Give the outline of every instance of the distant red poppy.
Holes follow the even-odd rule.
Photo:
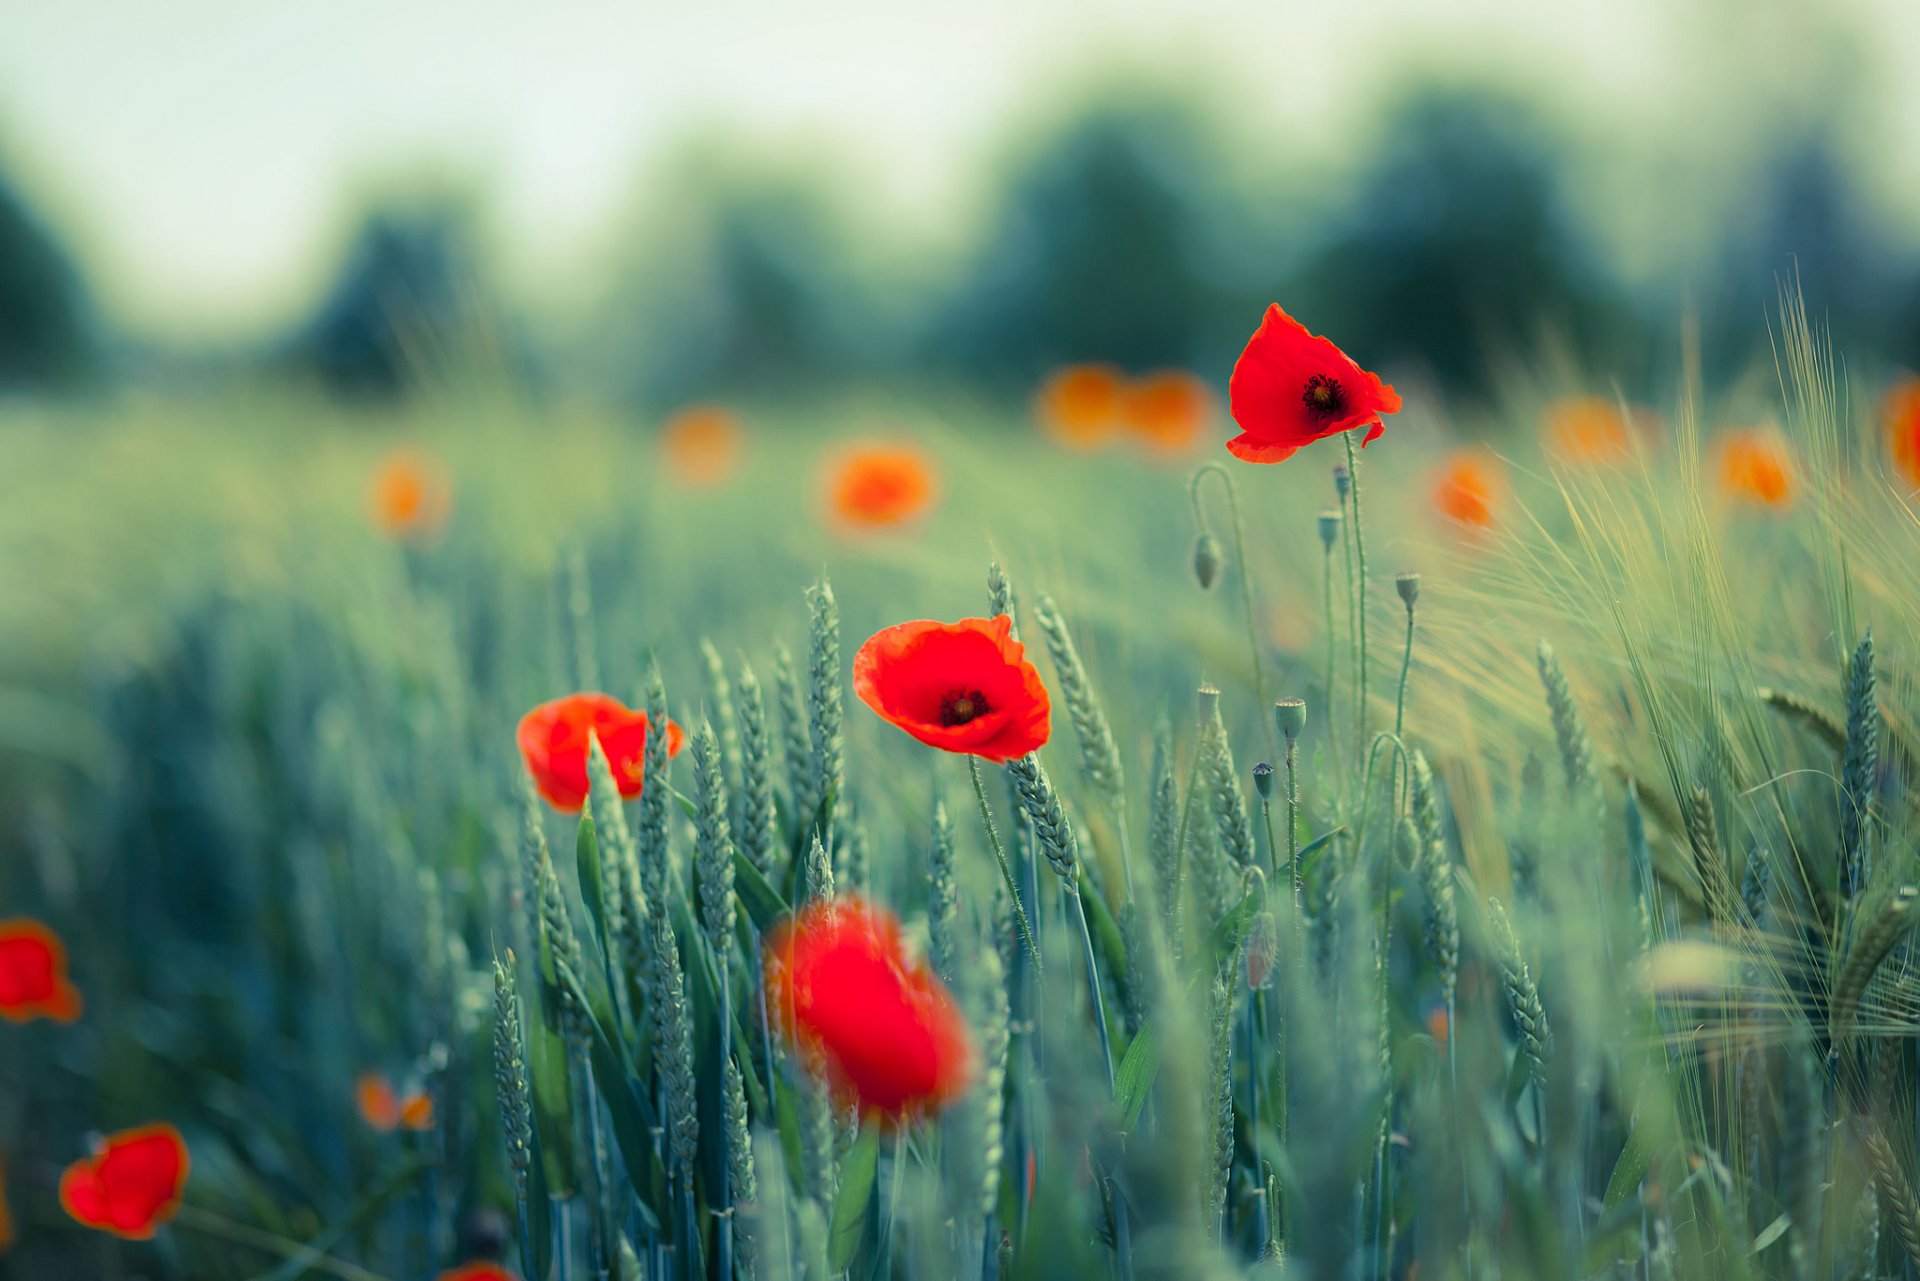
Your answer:
[[[572,814],[582,809],[589,790],[589,735],[597,737],[607,757],[621,796],[630,799],[639,795],[643,785],[643,757],[649,726],[645,712],[629,709],[607,694],[577,693],[539,705],[521,719],[517,733],[518,747],[541,795],[558,810]],[[684,747],[684,732],[676,722],[668,721],[668,754],[675,757]]]
[[[1776,432],[1750,428],[1726,432],[1717,443],[1715,450],[1720,491],[1727,497],[1746,504],[1778,510],[1791,506],[1797,484],[1792,456]]]
[[[1246,462],[1267,463],[1282,462],[1304,445],[1342,432],[1367,428],[1362,447],[1384,433],[1381,416],[1401,409],[1401,397],[1374,374],[1362,368],[1331,341],[1313,334],[1274,303],[1236,362],[1229,384],[1230,411],[1242,434],[1226,442],[1229,452]]]
[[[1033,403],[1034,416],[1044,431],[1059,444],[1081,451],[1091,451],[1111,441],[1123,427],[1127,384],[1121,371],[1112,365],[1089,363],[1062,367],[1049,376],[1039,389]]]
[[[32,919],[0,920],[0,1018],[17,1023],[41,1017],[60,1023],[70,1023],[79,1017],[84,1005],[79,991],[68,978],[66,952],[59,938],[46,926]]]
[[[837,1090],[895,1122],[953,1101],[967,1088],[974,1068],[970,1032],[949,992],[924,964],[905,954],[898,921],[883,909],[851,897],[808,905],[770,933],[764,949],[768,1008],[783,1031]]]
[[[1435,510],[1447,520],[1464,529],[1488,529],[1496,524],[1498,509],[1506,494],[1507,486],[1505,468],[1495,456],[1480,450],[1460,450],[1446,458],[1433,487],[1432,500]]]
[[[860,447],[841,456],[833,465],[828,478],[828,495],[833,513],[845,527],[872,530],[901,525],[925,513],[933,505],[938,489],[932,467],[921,451],[908,446]]]
[[[438,1276],[437,1281],[518,1281],[517,1275],[498,1264],[490,1262],[472,1262],[444,1272]]]
[[[853,660],[853,684],[856,695],[885,720],[928,745],[1001,763],[1037,750],[1049,740],[1050,698],[1022,644],[1011,637],[1012,620],[1003,614],[991,620],[972,618],[949,624],[927,620],[905,622],[878,632],[864,643]]]
[[[1636,407],[1624,409],[1615,401],[1600,396],[1563,396],[1549,404],[1543,414],[1542,434],[1549,453],[1562,462],[1607,465],[1626,461],[1654,440],[1660,430],[1658,416],[1648,409]]]
[[[385,1133],[403,1128],[415,1131],[424,1131],[432,1128],[435,1113],[432,1097],[424,1092],[416,1092],[402,1098],[389,1079],[376,1071],[361,1074],[356,1085],[356,1103],[363,1120],[373,1129]]]
[[[1203,380],[1182,370],[1165,370],[1138,379],[1125,386],[1122,404],[1124,424],[1149,453],[1165,458],[1175,457],[1196,447],[1216,412],[1215,391]]]
[[[94,1155],[68,1166],[59,1183],[59,1198],[66,1211],[81,1224],[130,1239],[150,1239],[178,1208],[189,1172],[189,1155],[183,1138],[172,1125],[161,1123],[109,1135],[98,1147]]]
[[[743,449],[744,434],[739,418],[731,411],[718,405],[695,405],[677,412],[661,427],[660,444],[663,458],[671,474],[684,486],[691,488],[708,488],[724,482],[737,468]]]
[[[1888,449],[1896,470],[1908,490],[1920,489],[1920,377],[1907,377],[1898,382],[1888,391],[1882,407],[1883,427]]]
[[[406,539],[429,539],[443,527],[451,510],[452,485],[439,461],[422,450],[407,448],[391,452],[376,469],[369,488],[369,515],[376,529],[390,537]]]

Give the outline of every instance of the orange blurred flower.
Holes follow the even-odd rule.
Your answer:
[[[937,483],[929,460],[912,446],[865,446],[844,454],[833,466],[827,487],[833,512],[845,525],[865,529],[877,529],[903,524],[925,513],[937,498]]]
[[[436,1281],[518,1281],[516,1275],[507,1269],[496,1263],[482,1261],[469,1263],[440,1274]]]
[[[368,1072],[361,1075],[356,1086],[356,1103],[361,1116],[370,1127],[382,1133],[389,1133],[401,1128],[423,1132],[433,1127],[434,1107],[431,1097],[423,1091],[403,1097],[399,1096],[390,1080],[380,1073]]]
[[[1637,411],[1624,412],[1616,402],[1597,396],[1577,396],[1558,399],[1548,404],[1543,417],[1543,435],[1549,452],[1564,462],[1603,464],[1621,462],[1633,456],[1652,427],[1651,416]]]
[[[738,416],[728,409],[717,405],[695,405],[677,412],[661,427],[659,442],[662,456],[670,474],[686,488],[710,488],[725,482],[737,469],[743,452],[744,432]]]
[[[60,1023],[71,1023],[79,1017],[83,1007],[81,995],[68,977],[66,952],[60,940],[49,928],[37,921],[24,918],[0,921],[0,1018],[17,1023],[41,1017]]]
[[[1168,458],[1191,451],[1201,442],[1216,412],[1216,397],[1207,382],[1185,371],[1169,370],[1149,374],[1126,385],[1122,399],[1122,413],[1125,426],[1150,453]]]
[[[1426,1016],[1426,1029],[1437,1045],[1444,1047],[1449,1039],[1450,1025],[1447,1008],[1443,1005],[1436,1005]]]
[[[971,1035],[951,994],[924,963],[907,954],[896,917],[854,896],[808,904],[770,931],[763,950],[767,1007],[781,1031],[802,1050],[810,1069],[824,1076],[840,1094],[896,1123],[956,1100],[970,1084],[974,1063]]]
[[[439,460],[419,449],[405,448],[386,455],[374,472],[369,491],[369,516],[376,529],[389,537],[420,540],[432,537],[444,526],[451,509],[451,482]]]
[[[1920,489],[1920,377],[1908,376],[1890,388],[1883,403],[1883,425],[1889,452],[1897,472],[1909,490]]]
[[[1110,442],[1122,428],[1127,386],[1121,371],[1111,365],[1090,363],[1065,366],[1046,378],[1034,399],[1033,412],[1040,425],[1059,444],[1088,452]]]
[[[1432,501],[1435,510],[1448,521],[1463,529],[1482,530],[1492,528],[1498,521],[1498,510],[1503,503],[1508,489],[1505,467],[1497,457],[1480,450],[1460,450],[1448,456],[1433,486]]]
[[[161,1123],[109,1135],[100,1143],[94,1155],[71,1164],[60,1179],[58,1193],[62,1206],[79,1223],[129,1239],[149,1239],[173,1216],[180,1203],[191,1163],[183,1137],[172,1125]]]
[[[1784,509],[1792,504],[1797,481],[1791,453],[1775,431],[1747,427],[1723,433],[1715,448],[1720,491],[1726,496],[1740,502],[1775,509]]]

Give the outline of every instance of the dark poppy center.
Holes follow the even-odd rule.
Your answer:
[[[1302,395],[1302,401],[1309,413],[1317,417],[1330,418],[1338,415],[1345,409],[1346,401],[1344,390],[1338,381],[1323,374],[1314,374],[1306,382]]]
[[[967,724],[992,710],[985,696],[979,689],[956,689],[946,694],[941,702],[939,716],[940,724],[947,727],[955,727]]]

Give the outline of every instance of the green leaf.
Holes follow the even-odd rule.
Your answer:
[[[522,1263],[530,1277],[543,1279],[551,1276],[553,1268],[553,1237],[552,1200],[546,1170],[545,1153],[536,1128],[533,1138],[533,1149],[527,1189],[527,1231],[522,1243]]]
[[[1087,906],[1093,934],[1104,954],[1107,975],[1119,981],[1129,976],[1125,944],[1117,923],[1101,893],[1092,884],[1084,884],[1081,894],[1082,902]]]
[[[1140,1113],[1156,1079],[1160,1063],[1157,1048],[1157,1030],[1152,1020],[1147,1020],[1133,1038],[1115,1071],[1113,1107],[1117,1128],[1129,1133],[1137,1123]]]
[[[1758,1255],[1779,1240],[1791,1226],[1791,1216],[1783,1212],[1764,1228],[1754,1239],[1748,1251],[1749,1255]]]
[[[778,890],[769,882],[740,850],[735,849],[735,894],[756,927],[763,932],[789,913],[789,906]]]
[[[1644,1178],[1652,1157],[1652,1147],[1645,1137],[1643,1126],[1635,1125],[1630,1131],[1608,1181],[1603,1200],[1603,1207],[1610,1210],[1623,1202],[1634,1193]]]
[[[867,1207],[875,1188],[879,1145],[879,1126],[870,1118],[863,1125],[858,1139],[842,1164],[840,1188],[833,1207],[829,1237],[831,1271],[838,1273],[850,1267],[864,1230]]]
[[[1251,889],[1216,925],[1210,934],[1205,956],[1210,960],[1209,972],[1215,971],[1233,959],[1250,931],[1261,907],[1261,892]]]
[[[576,861],[580,892],[593,924],[595,935],[604,951],[611,951],[611,941],[607,936],[600,857],[595,825],[590,813],[583,812],[580,822],[576,842]]]

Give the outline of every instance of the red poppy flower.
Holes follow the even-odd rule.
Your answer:
[[[640,794],[643,784],[643,756],[649,727],[646,713],[629,709],[605,693],[578,693],[540,705],[522,717],[517,730],[517,744],[541,795],[557,809],[571,814],[582,809],[589,790],[589,734],[597,738],[606,754],[621,796],[630,800]],[[684,732],[676,722],[668,721],[668,755],[678,755],[684,745]]]
[[[950,993],[927,968],[904,952],[898,921],[886,911],[852,897],[809,905],[771,932],[764,948],[768,1006],[784,1033],[799,1046],[813,1068],[861,1105],[895,1121],[949,1103],[965,1091],[973,1072],[971,1035]]]
[[[1184,371],[1171,370],[1154,373],[1132,382],[1124,391],[1123,406],[1126,425],[1150,453],[1162,458],[1172,458],[1188,452],[1198,443],[1217,410],[1214,391],[1201,379]]]
[[[743,450],[744,433],[738,416],[726,408],[713,405],[696,405],[680,411],[667,421],[661,429],[660,444],[665,463],[675,478],[686,488],[708,488],[721,484],[737,469]]]
[[[178,1209],[189,1170],[189,1155],[182,1136],[173,1126],[162,1123],[108,1135],[92,1157],[74,1163],[63,1173],[58,1190],[62,1205],[78,1223],[130,1239],[149,1239]]]
[[[1400,395],[1325,338],[1314,335],[1274,303],[1236,362],[1229,384],[1230,411],[1242,434],[1226,442],[1229,452],[1242,460],[1258,463],[1279,463],[1305,445],[1341,432],[1367,427],[1363,447],[1384,432],[1381,416],[1401,409]]]
[[[1776,510],[1782,510],[1792,505],[1796,480],[1792,457],[1776,433],[1760,429],[1742,429],[1726,433],[1718,443],[1716,451],[1721,492],[1735,501]]]
[[[1042,385],[1033,401],[1033,412],[1040,425],[1057,442],[1076,451],[1093,451],[1110,441],[1124,424],[1126,385],[1121,371],[1106,364],[1077,364],[1058,369]]]
[[[932,467],[924,455],[913,447],[860,447],[841,456],[832,466],[827,485],[832,512],[841,524],[851,529],[870,530],[902,525],[925,513],[936,500],[938,488]]]
[[[433,1127],[434,1107],[431,1096],[423,1092],[416,1092],[402,1099],[389,1079],[376,1071],[361,1074],[356,1086],[356,1103],[363,1120],[373,1129],[385,1133],[404,1128],[415,1131],[424,1131]]]
[[[472,1262],[440,1274],[436,1281],[519,1281],[515,1274],[498,1264],[490,1262]]]
[[[1498,508],[1504,498],[1507,488],[1505,468],[1495,456],[1476,450],[1464,450],[1451,455],[1444,464],[1434,484],[1432,499],[1435,510],[1448,521],[1465,531],[1490,529],[1496,522]]]
[[[853,684],[857,696],[885,720],[928,745],[1001,763],[1037,750],[1049,740],[1050,698],[1023,646],[1011,636],[1012,620],[1003,614],[991,620],[972,618],[950,624],[924,620],[900,623],[867,639],[853,661]]]
[[[1653,444],[1661,430],[1657,413],[1643,407],[1630,407],[1624,411],[1616,401],[1596,396],[1569,396],[1551,402],[1544,412],[1542,430],[1549,452],[1563,462],[1606,465],[1627,461],[1644,447]]]
[[[1884,430],[1890,454],[1899,475],[1909,490],[1920,489],[1920,377],[1908,377],[1895,384],[1886,395],[1882,411]]]
[[[80,1015],[83,1005],[80,993],[67,976],[66,951],[57,936],[43,924],[29,919],[0,920],[0,1017],[12,1022],[24,1022],[40,1016],[61,1023],[71,1023]]]
[[[378,531],[393,538],[426,539],[439,532],[451,511],[452,489],[444,467],[433,456],[416,449],[400,449],[385,457],[373,475],[368,496],[370,518]]]

